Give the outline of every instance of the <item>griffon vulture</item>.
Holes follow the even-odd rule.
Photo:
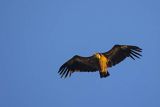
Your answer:
[[[73,56],[71,59],[66,62],[60,67],[58,72],[61,76],[66,78],[68,76],[70,77],[72,73],[77,72],[92,72],[99,71],[100,77],[102,78],[106,77],[110,75],[108,71],[108,68],[116,65],[117,64],[118,64],[126,58],[129,57],[135,60],[135,56],[136,58],[140,58],[140,56],[143,56],[139,53],[142,52],[142,49],[136,46],[128,45],[114,45],[112,49],[107,52],[101,53],[97,53],[93,55],[88,57],[84,57],[77,55]]]

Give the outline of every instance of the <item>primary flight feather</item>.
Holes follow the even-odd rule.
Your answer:
[[[114,45],[110,51],[102,53],[97,53],[89,57],[84,57],[76,55],[71,58],[71,59],[66,62],[60,67],[58,72],[61,76],[66,78],[67,76],[71,76],[72,73],[77,72],[92,72],[99,71],[100,76],[101,78],[106,77],[110,75],[108,71],[108,67],[111,67],[119,63],[125,59],[125,58],[129,57],[135,60],[135,58],[141,58],[139,57],[143,55],[139,54],[142,52],[142,49],[136,46],[128,45]]]

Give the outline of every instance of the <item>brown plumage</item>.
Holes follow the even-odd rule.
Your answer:
[[[84,57],[76,55],[66,62],[61,66],[58,72],[61,76],[66,78],[67,76],[71,76],[72,73],[77,72],[92,72],[99,71],[100,76],[101,78],[106,77],[110,75],[108,71],[108,67],[111,67],[119,63],[125,59],[127,57],[129,57],[135,60],[135,56],[136,58],[140,58],[140,56],[143,56],[139,53],[142,52],[142,49],[136,46],[126,45],[114,45],[112,49],[107,52],[103,53],[97,53],[89,57]]]

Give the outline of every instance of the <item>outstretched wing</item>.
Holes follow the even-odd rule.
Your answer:
[[[81,72],[93,72],[98,70],[98,62],[94,56],[88,57],[84,57],[76,55],[74,57],[69,60],[61,66],[58,72],[61,76],[62,79],[63,75],[66,79],[67,76],[71,76],[71,73],[78,71]]]
[[[142,49],[136,46],[126,45],[116,45],[114,46],[113,47],[113,48],[107,52],[103,53],[102,54],[109,59],[109,61],[108,66],[111,67],[119,63],[125,59],[126,57],[130,57],[135,60],[135,56],[136,58],[140,58],[140,56],[143,56],[139,53],[142,52]]]

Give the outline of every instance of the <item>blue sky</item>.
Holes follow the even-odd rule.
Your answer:
[[[0,50],[1,48],[0,57],[0,107],[84,107],[88,106],[95,107],[105,106],[114,107],[160,107],[160,83],[159,58],[160,50],[159,46],[160,34],[160,0],[43,0],[0,0]],[[115,44],[124,44],[137,45],[143,49],[143,57],[135,61],[129,58],[118,65],[109,69],[110,77],[100,80],[98,72],[92,73],[74,73],[71,78],[61,79],[57,72],[60,66],[66,61],[76,54],[84,56],[89,56],[96,52],[104,52],[110,49]]]

